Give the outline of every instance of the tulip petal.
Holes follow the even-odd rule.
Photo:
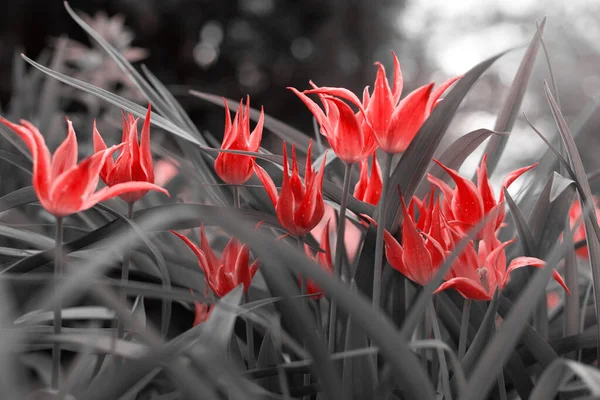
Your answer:
[[[399,61],[394,51],[392,51],[393,58],[394,64],[394,79],[392,88],[393,98],[393,104],[396,105],[400,99],[403,87],[403,78],[401,70]]]
[[[418,132],[426,118],[426,108],[427,100],[434,84],[429,84],[416,89],[400,102],[393,112],[389,125],[386,136],[377,138],[380,146],[384,151],[394,154],[405,151],[408,146]]]
[[[433,293],[438,293],[448,289],[453,288],[459,292],[464,298],[474,300],[483,300],[487,301],[491,300],[491,295],[482,287],[480,283],[467,278],[460,277],[456,277],[449,280],[441,284],[437,290]]]
[[[388,134],[393,112],[395,104],[393,95],[388,82],[385,69],[380,62],[375,63],[378,69],[373,91],[366,114],[376,137],[380,143],[380,147],[382,141],[387,143],[390,139]],[[388,150],[382,146],[383,150]]]
[[[409,270],[413,280],[422,285],[427,284],[432,274],[433,267],[431,257],[425,245],[423,238],[416,228],[409,214],[402,196],[400,197],[403,216],[402,223],[402,242],[404,254],[403,260],[407,270]]]
[[[248,151],[258,152],[262,138],[264,122],[264,107],[261,107],[261,112],[257,124],[252,132],[250,136],[249,141]]]
[[[337,156],[343,161],[349,164],[360,161],[368,157],[369,153],[364,153],[365,148],[364,143],[364,133],[351,108],[343,101],[333,97],[324,97],[324,101],[328,103],[330,110],[336,109],[339,116],[335,122],[332,121],[332,125],[333,132],[328,133],[328,138],[329,142]]]
[[[51,162],[50,153],[46,145],[43,137],[37,128],[27,121],[23,120],[20,121],[22,125],[18,125],[0,117],[0,122],[13,130],[25,143],[29,149],[33,159],[33,183],[34,189],[43,207],[46,208],[49,203],[50,181],[50,170]]]
[[[154,184],[154,168],[152,158],[150,138],[151,112],[151,105],[149,102],[148,106],[147,111],[141,133],[141,139],[140,143],[139,150],[140,161],[141,167],[146,177],[146,181]]]
[[[197,246],[187,237],[175,231],[171,230],[170,232],[174,234],[180,238],[193,252],[196,256],[199,264],[204,273],[208,278],[212,273],[210,266],[203,251]]]
[[[58,146],[52,157],[51,166],[51,180],[55,180],[61,174],[77,165],[78,149],[76,135],[71,121],[67,118],[68,132],[66,139]]]
[[[449,79],[441,84],[432,92],[427,105],[427,115],[429,115],[434,108],[439,104],[441,95],[454,83],[462,77],[461,75]]]
[[[300,92],[296,89],[292,87],[288,87],[306,106],[313,115],[321,127],[321,132],[326,136],[328,136],[332,130],[329,121],[327,117],[321,108],[311,99],[304,93]]]
[[[93,127],[93,138],[94,152],[97,153],[108,149],[100,134],[97,128],[96,121],[94,118]],[[108,185],[108,176],[110,172],[114,167],[114,161],[112,157],[107,157],[100,171],[100,176],[103,181]]]
[[[494,194],[489,181],[487,167],[486,163],[487,159],[487,153],[482,158],[481,163],[479,167],[476,172],[477,178],[477,187],[483,202],[484,212],[487,213],[496,205],[496,201],[494,197]]]
[[[248,265],[249,259],[249,250],[247,245],[243,245],[239,250],[237,255],[237,259],[234,259],[235,263],[233,266],[234,270],[234,275],[235,279],[234,281],[235,285],[243,284],[244,288],[244,291],[247,291],[251,283],[251,279],[252,279]]]
[[[256,163],[253,163],[253,167],[254,171],[260,180],[274,206],[276,206],[278,201],[278,195],[277,188],[275,184],[267,172],[261,166]]]
[[[505,177],[502,183],[501,188],[499,201],[502,202],[504,199],[504,188],[508,188],[513,182],[523,174],[528,171],[536,167],[539,163],[536,163],[529,166],[524,167],[511,172]]]
[[[321,220],[324,214],[324,205],[322,195],[322,185],[326,160],[326,154],[322,162],[320,169],[315,178],[311,180],[308,187],[306,188],[306,192],[294,214],[294,225],[305,233],[296,232],[298,234],[305,234],[311,231]]]
[[[454,170],[447,167],[436,159],[432,160],[445,170],[456,183],[456,188],[451,204],[454,217],[464,223],[471,225],[476,225],[479,220],[483,217],[483,203],[476,187],[471,181],[462,177]]]
[[[120,183],[109,187],[104,187],[86,199],[83,203],[80,210],[81,211],[88,209],[99,203],[107,200],[111,198],[132,192],[141,191],[147,191],[151,190],[160,192],[168,196],[169,194],[167,190],[155,184],[154,183],[133,181],[131,182]]]

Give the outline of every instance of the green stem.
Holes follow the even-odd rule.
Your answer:
[[[470,313],[472,302],[472,300],[468,299],[464,299],[462,314],[461,319],[461,324],[459,337],[458,352],[458,358],[461,362],[466,352],[467,339],[470,317]]]
[[[121,276],[121,283],[125,285],[128,281],[129,271],[130,267],[131,253],[127,252],[123,257]],[[118,321],[118,328],[117,337],[120,339],[125,336],[125,326],[124,321]],[[133,219],[134,207],[134,203],[128,203],[127,219],[131,220]],[[121,288],[120,295],[120,300],[122,304],[126,304],[127,299],[124,287]]]
[[[375,253],[375,258],[373,284],[373,307],[378,308],[381,306],[381,284],[383,264],[383,244],[385,223],[386,203],[389,181],[389,177],[393,155],[389,153],[385,154],[382,182],[382,188],[380,200],[378,205],[377,226],[377,231]]]
[[[351,163],[346,163],[345,166],[344,180],[340,205],[335,251],[334,268],[334,278],[341,279],[341,273],[343,254],[345,248],[345,244],[344,240],[345,236],[345,229],[347,200],[349,191],[352,165]],[[337,311],[337,306],[334,300],[330,298],[329,330],[328,337],[328,349],[330,354],[334,354],[336,345]]]
[[[497,378],[499,393],[500,400],[507,400],[507,396],[505,379],[502,365],[499,370],[498,376]],[[498,329],[498,325],[495,325],[496,332],[497,334]]]
[[[239,188],[238,186],[234,186],[232,187],[233,193],[233,197],[234,207],[237,208],[241,208],[241,202]]]
[[[253,324],[250,318],[247,318],[245,322],[246,322],[246,334],[247,338],[248,358],[248,369],[254,369],[256,365],[255,355],[254,334]],[[246,304],[250,303],[250,297],[248,292],[244,293],[245,302]]]
[[[63,221],[62,217],[56,217],[55,253],[54,270],[55,284],[55,294],[58,295],[58,287],[60,279],[63,274]],[[61,364],[61,345],[58,341],[54,343],[52,355],[52,367],[51,388],[55,390],[59,388]],[[62,327],[62,305],[60,301],[56,300],[54,311],[54,335],[57,336],[61,335]]]
[[[305,275],[301,275],[300,277],[301,295],[307,295],[308,293],[307,279]],[[303,376],[303,386],[309,386],[311,382],[311,378],[310,374],[306,373]],[[300,236],[296,239],[298,239],[298,247],[303,253],[304,249],[304,237]],[[310,306],[310,298],[306,298],[306,302],[307,306]],[[310,396],[304,396],[302,400],[310,400]],[[304,343],[305,348],[307,343]]]
[[[449,377],[449,372],[445,353],[443,349],[437,348],[437,354],[438,358],[441,369],[441,378],[443,391],[445,400],[452,400],[451,393]],[[430,315],[431,319],[434,338],[439,341],[443,340],[439,323],[438,318],[437,318],[433,301],[430,301]]]

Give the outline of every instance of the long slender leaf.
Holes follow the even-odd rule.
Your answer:
[[[586,212],[586,217],[584,221],[588,249],[590,257],[590,262],[594,287],[600,287],[600,227],[595,212],[595,207],[592,196],[591,188],[587,179],[585,171],[581,157],[577,149],[574,139],[558,106],[552,95],[547,82],[545,82],[544,90],[568,156],[575,174],[575,180],[581,201],[582,205],[582,209]],[[597,355],[600,359],[600,290],[594,290],[595,309],[596,313],[598,341]]]
[[[511,131],[519,111],[536,58],[545,24],[546,19],[544,18],[529,45],[512,82],[507,96],[499,113],[494,126],[494,131],[507,132]],[[487,167],[491,174],[495,169],[501,157],[507,142],[509,136],[496,136],[491,138],[486,147],[484,152],[488,154],[487,163]]]
[[[581,379],[594,398],[600,397],[600,372],[595,368],[583,364],[568,360],[561,359],[557,359],[553,364],[548,367],[540,377],[531,395],[530,400],[544,400],[553,398],[558,394],[560,385],[566,377],[569,377],[574,374]]]

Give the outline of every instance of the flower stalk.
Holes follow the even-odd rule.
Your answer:
[[[128,250],[123,256],[121,276],[121,281],[122,285],[120,295],[120,299],[122,304],[126,304],[127,299],[124,285],[128,282],[128,278],[129,274],[131,258],[131,254]],[[125,326],[124,321],[118,321],[117,339],[122,339],[125,334]],[[127,219],[132,220],[134,211],[134,202],[128,203]]]
[[[55,253],[54,268],[54,276],[55,280],[54,284],[55,294],[58,298],[58,288],[60,280],[63,274],[63,217],[56,217]],[[53,346],[52,357],[52,365],[51,388],[55,390],[59,388],[61,365],[61,345],[59,341],[56,341]],[[54,335],[58,337],[61,333],[62,329],[62,305],[60,301],[56,300],[54,308]]]
[[[341,280],[341,272],[343,257],[343,253],[345,249],[345,244],[344,240],[345,236],[345,229],[347,201],[350,185],[352,163],[345,163],[345,169],[341,200],[340,205],[339,218],[337,230],[336,246],[334,264],[334,277]],[[337,307],[335,301],[331,298],[330,303],[329,331],[328,336],[329,340],[328,345],[329,353],[333,354],[335,351],[336,336],[337,320]]]
[[[373,307],[378,308],[381,306],[381,284],[383,264],[383,245],[385,222],[386,200],[388,189],[391,166],[393,155],[390,153],[385,153],[383,170],[382,185],[382,190],[378,208],[377,231],[376,241],[373,286],[373,296],[372,301]]]

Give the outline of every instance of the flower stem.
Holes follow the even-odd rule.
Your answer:
[[[123,257],[121,276],[121,283],[126,284],[128,280],[131,255],[128,251]],[[125,326],[124,321],[118,321],[118,328],[117,337],[120,339],[124,337],[125,330]],[[133,217],[134,207],[134,203],[128,203],[127,218],[131,220]],[[121,303],[125,303],[127,299],[126,298],[125,288],[123,287],[121,288],[120,299]]]
[[[63,221],[62,217],[56,217],[55,253],[54,271],[55,283],[55,294],[58,295],[58,290],[59,280],[63,273]],[[60,380],[61,360],[61,345],[58,341],[54,343],[52,355],[52,365],[51,388],[56,390],[58,388]],[[57,336],[61,335],[62,327],[62,305],[60,301],[56,301],[54,311],[54,335]]]
[[[461,320],[458,349],[458,358],[461,362],[466,352],[467,338],[469,324],[470,318],[470,313],[472,302],[472,300],[468,299],[464,299]]]
[[[234,207],[237,208],[241,208],[241,202],[239,188],[238,186],[234,186],[232,187],[233,193],[233,197]]]
[[[305,275],[301,275],[300,277],[301,295],[305,296],[304,295],[308,294],[308,288],[307,283],[308,285],[307,279]],[[303,386],[309,386],[311,382],[311,376],[309,373],[305,373],[303,377]],[[304,237],[300,236],[296,239],[298,239],[298,247],[303,253],[304,249]],[[307,297],[306,302],[307,306],[310,306],[310,299]],[[304,396],[302,400],[310,400],[310,396]],[[305,348],[307,343],[304,343]]]
[[[343,256],[343,252],[345,248],[345,244],[344,240],[345,236],[345,229],[347,200],[349,191],[352,165],[352,163],[346,163],[345,168],[344,179],[340,204],[339,217],[337,232],[335,253],[334,266],[334,278],[341,279],[341,272]],[[335,352],[337,320],[337,306],[334,300],[330,298],[330,305],[328,341],[328,348],[330,355]]]
[[[377,226],[377,231],[375,253],[375,258],[373,284],[373,307],[378,308],[381,306],[381,284],[383,264],[383,243],[385,223],[386,203],[389,182],[389,178],[393,154],[389,153],[385,153],[384,166],[382,173],[382,188],[380,200],[378,205]]]
[[[254,369],[256,365],[255,356],[254,334],[253,323],[249,317],[246,321],[246,334],[247,338],[248,358],[248,369]],[[250,303],[250,297],[247,291],[244,295],[245,301],[246,304]]]

